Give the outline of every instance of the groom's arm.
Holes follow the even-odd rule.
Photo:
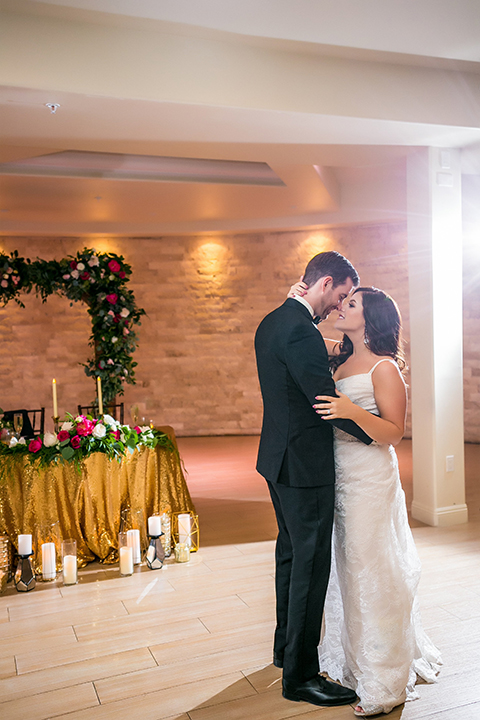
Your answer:
[[[312,413],[318,417],[313,408],[317,395],[328,395],[336,398],[335,384],[331,375],[328,360],[328,356],[323,338],[316,328],[302,323],[294,329],[287,343],[285,358],[288,370],[297,384],[307,397],[312,407]],[[372,438],[368,435],[352,420],[344,419],[335,419],[328,422],[368,445],[372,443]]]

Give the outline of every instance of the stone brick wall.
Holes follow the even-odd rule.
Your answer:
[[[130,285],[140,306],[148,312],[139,331],[137,386],[126,386],[124,400],[127,412],[132,404],[139,404],[141,416],[156,423],[173,425],[178,435],[251,434],[259,432],[261,421],[261,401],[254,363],[253,338],[256,327],[264,315],[282,302],[291,283],[299,277],[310,257],[323,250],[336,249],[348,256],[360,272],[362,284],[373,284],[386,290],[397,300],[403,316],[408,356],[408,274],[406,229],[404,224],[378,224],[307,231],[217,236],[96,239],[87,243],[100,251],[109,250],[123,254],[134,270]],[[57,378],[60,413],[76,410],[77,404],[92,401],[95,386],[79,364],[88,357],[89,321],[80,304],[71,307],[65,298],[52,297],[44,304],[33,296],[24,296],[25,310],[12,303],[0,311],[0,407],[7,408],[44,405],[51,416],[51,379]],[[478,344],[480,313],[477,291],[477,302],[466,300],[466,396],[468,400],[469,439],[480,441]],[[24,238],[1,238],[0,248],[8,252],[17,248],[21,256],[33,258],[59,259],[87,245],[84,239]],[[331,322],[326,322],[324,332],[333,337]]]

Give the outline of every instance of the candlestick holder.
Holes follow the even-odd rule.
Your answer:
[[[157,536],[149,535],[149,545],[145,554],[145,560],[148,568],[153,570],[162,568],[165,557],[165,551],[161,539],[162,533]]]
[[[36,585],[35,576],[30,558],[34,554],[32,553],[25,555],[20,555],[14,579],[14,583],[17,591],[22,592],[27,592],[34,589]]]
[[[52,418],[54,425],[54,430],[55,434],[58,434],[59,428],[60,417],[56,416],[52,416]]]

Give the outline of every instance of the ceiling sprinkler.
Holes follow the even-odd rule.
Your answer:
[[[60,106],[60,104],[56,103],[45,103],[46,107],[50,109],[51,114],[55,114],[57,110]]]

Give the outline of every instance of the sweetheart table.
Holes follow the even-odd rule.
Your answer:
[[[73,462],[54,463],[42,468],[23,457],[10,459],[8,476],[0,485],[0,533],[7,534],[16,548],[18,534],[29,533],[33,535],[34,544],[38,547],[47,528],[57,527],[61,539],[71,538],[76,540],[79,567],[97,558],[103,563],[114,563],[118,558],[118,535],[122,510],[129,506],[132,512],[142,511],[145,525],[150,515],[165,512],[196,512],[186,483],[178,452],[158,445],[154,448],[140,447],[119,462],[98,451],[84,459],[78,468]],[[175,443],[172,429],[162,428],[162,432],[167,432]]]

